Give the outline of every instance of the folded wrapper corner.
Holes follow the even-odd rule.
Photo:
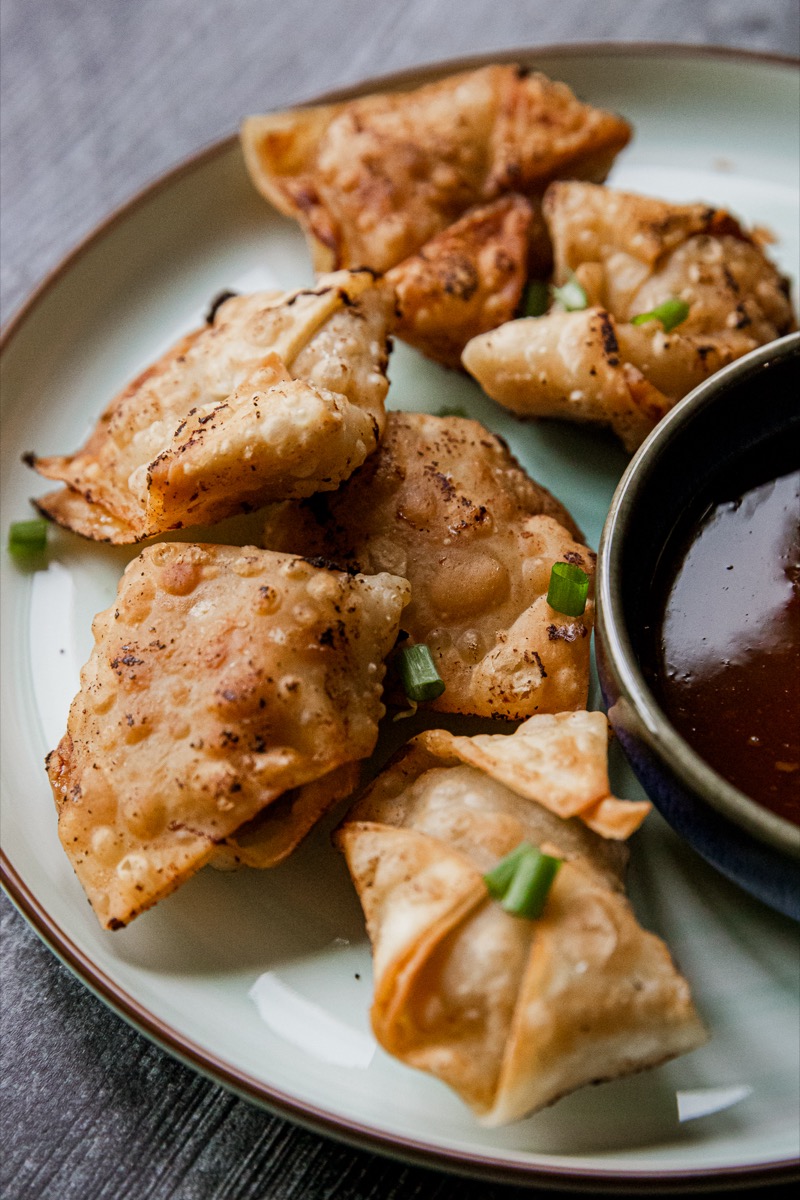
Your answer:
[[[530,1114],[577,1088],[652,1067],[702,1044],[707,1039],[688,990],[662,941],[639,926],[623,891],[622,876],[627,856],[625,843],[601,837],[577,816],[562,817],[529,796],[551,794],[553,808],[564,811],[602,800],[604,767],[594,757],[605,720],[601,713],[533,717],[512,737],[491,736],[472,749],[466,743],[479,741],[432,730],[413,739],[359,800],[335,835],[359,892],[373,949],[375,986],[372,1021],[377,1040],[391,1055],[442,1080],[458,1093],[484,1125],[496,1126]],[[510,916],[489,894],[482,876],[524,840],[564,860],[538,920]],[[524,786],[513,784],[528,755]],[[571,803],[566,797],[573,783],[581,798]],[[509,756],[493,743],[515,743]],[[582,759],[587,760],[585,781],[578,783]],[[537,745],[537,724],[543,731],[543,744]]]
[[[169,530],[215,522],[273,501],[333,489],[356,469],[377,446],[385,421],[389,332],[395,318],[393,288],[369,272],[341,272],[322,278],[314,288],[230,297],[214,309],[207,326],[183,338],[112,401],[84,447],[72,456],[30,457],[30,465],[46,478],[61,481],[66,487],[35,501],[42,514],[85,537],[115,543],[132,543]]]
[[[217,856],[221,865],[271,866],[283,859],[334,801],[353,790],[360,761],[373,751],[384,706],[381,700],[385,656],[394,643],[409,590],[407,582],[386,574],[365,577],[326,569],[301,559],[257,549],[172,542],[148,547],[126,568],[113,606],[94,619],[94,649],[81,674],[81,688],[70,709],[66,734],[46,762],[59,816],[59,836],[102,926],[121,928]]]

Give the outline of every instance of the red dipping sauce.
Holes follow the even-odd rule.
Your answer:
[[[729,782],[763,806],[800,825],[800,470],[788,468],[787,448],[774,449],[772,463],[753,464],[744,487],[717,487],[715,497],[694,522],[675,533],[656,575],[655,591],[662,599],[651,623],[653,660],[650,673],[662,707],[674,726],[701,757]]]

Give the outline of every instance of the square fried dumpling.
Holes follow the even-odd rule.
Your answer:
[[[787,282],[769,260],[755,236],[747,233],[729,213],[701,204],[682,205],[581,182],[555,182],[547,191],[543,205],[553,244],[555,283],[562,286],[573,274],[586,293],[588,308],[578,312],[558,312],[506,325],[467,344],[462,362],[490,396],[519,414],[595,421],[610,425],[630,450],[635,449],[670,407],[719,368],[796,327]],[[685,301],[689,314],[668,332],[657,318],[634,325],[633,318],[649,313],[670,299]]]
[[[593,578],[594,554],[581,543],[574,522],[560,503],[527,476],[502,441],[474,420],[390,411],[382,446],[354,476],[334,493],[268,510],[264,544],[279,550],[326,557],[363,572],[388,571],[410,580],[412,597],[402,622],[408,643],[427,643],[447,690],[429,705],[439,711],[522,719],[535,713],[584,708],[588,695],[590,635],[594,609],[591,593],[581,617],[567,617],[551,608],[546,599],[553,563],[572,562]],[[389,694],[402,704],[402,691]]]
[[[373,951],[374,991],[372,1026],[381,1046],[404,1063],[432,1074],[453,1088],[486,1126],[499,1126],[542,1108],[579,1087],[636,1072],[698,1047],[707,1039],[685,979],[678,972],[663,941],[640,926],[622,889],[627,847],[591,831],[578,817],[560,818],[517,787],[514,776],[494,769],[502,752],[480,765],[470,765],[471,753],[453,754],[454,742],[444,731],[429,731],[410,741],[351,810],[336,835],[360,898]],[[562,860],[539,918],[510,915],[489,893],[483,876],[524,841]],[[604,727],[603,714],[572,713],[530,718],[524,739],[514,735],[518,765],[530,754],[530,773],[563,794],[565,777],[549,745],[555,719],[578,792],[588,790],[580,778],[587,718]],[[597,762],[586,764],[590,782],[597,775]]]
[[[276,812],[279,828],[271,840],[270,863],[280,861],[353,777],[352,764],[372,753],[384,708],[381,699],[385,656],[394,643],[409,588],[405,581],[385,574],[365,577],[325,569],[303,560],[258,549],[173,542],[147,547],[125,570],[114,605],[94,619],[94,649],[81,675],[81,688],[70,709],[67,732],[46,763],[58,810],[60,839],[103,927],[119,928],[173,890],[214,856],[219,846],[283,797],[296,791]]]
[[[307,234],[316,270],[368,266],[383,272],[413,254],[473,205],[486,203],[509,191],[540,197],[551,180],[564,177],[602,180],[630,136],[630,126],[620,117],[580,102],[566,85],[512,65],[493,65],[451,76],[402,93],[375,94],[336,104],[303,108],[247,118],[240,131],[245,160],[256,188],[282,212],[298,220]]]
[[[215,309],[208,326],[183,338],[112,401],[83,449],[68,457],[30,458],[31,465],[43,476],[63,482],[67,487],[36,502],[44,514],[86,537],[120,543],[134,542],[167,530],[216,521],[278,499],[303,496],[338,486],[375,449],[383,426],[388,354],[387,333],[395,316],[393,290],[367,272],[342,272],[323,279],[313,289],[229,297]]]
[[[530,202],[520,196],[511,195],[473,209],[387,273],[387,280],[395,287],[399,313],[396,335],[438,362],[454,368],[460,367],[461,353],[470,338],[510,320],[516,312],[527,276],[532,213]]]

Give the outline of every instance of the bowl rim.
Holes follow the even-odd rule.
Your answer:
[[[620,618],[619,581],[624,538],[631,512],[638,506],[642,491],[666,445],[678,438],[686,424],[730,386],[784,360],[800,356],[800,331],[796,331],[754,350],[714,374],[677,403],[650,434],[629,463],[615,491],[601,534],[598,552],[596,631],[620,695],[631,705],[641,724],[639,732],[655,754],[667,760],[685,785],[711,808],[762,842],[796,859],[800,859],[800,827],[767,809],[717,774],[675,729],[658,702],[637,661],[628,629]]]

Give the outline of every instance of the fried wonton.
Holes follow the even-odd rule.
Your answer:
[[[554,178],[604,179],[615,157],[630,139],[630,127],[622,118],[579,102],[567,86],[512,65],[494,65],[445,78],[404,93],[375,94],[337,104],[303,108],[246,119],[240,131],[245,160],[256,188],[282,212],[298,220],[306,233],[316,270],[368,266],[383,272],[410,256],[469,209],[509,192],[539,197]]]
[[[462,350],[470,338],[510,320],[516,312],[527,276],[529,236],[532,218],[530,202],[519,196],[508,196],[472,210],[422,247],[420,251],[387,272],[387,280],[395,286],[400,314],[396,330],[398,336],[433,359],[451,367],[459,367]]]
[[[388,354],[387,332],[394,317],[393,291],[369,272],[342,272],[323,279],[312,289],[231,297],[216,308],[208,325],[182,339],[111,402],[84,448],[73,456],[29,459],[39,473],[68,485],[36,502],[45,515],[89,538],[127,544],[167,530],[216,521],[278,499],[303,496],[338,486],[375,449],[383,426]]]
[[[260,858],[272,865],[288,853],[352,778],[352,764],[372,753],[383,708],[381,697],[385,655],[394,643],[409,588],[405,581],[385,574],[365,577],[324,569],[301,559],[257,549],[175,543],[148,546],[125,570],[114,605],[94,619],[94,650],[81,675],[81,688],[71,707],[66,734],[46,762],[59,814],[59,836],[101,924],[110,930],[122,926],[180,885],[232,838],[231,857],[237,860],[239,831],[275,803],[278,828],[272,837],[262,829]]]
[[[590,636],[594,610],[591,592],[583,615],[569,618],[551,608],[546,599],[553,563],[567,560],[593,575],[594,554],[578,541],[579,534],[568,512],[544,489],[529,479],[502,442],[474,420],[390,411],[384,440],[378,452],[336,493],[278,506],[268,512],[263,542],[272,548],[330,559],[363,572],[386,571],[408,578],[413,595],[402,621],[409,643],[427,643],[447,690],[429,705],[439,711],[522,719],[535,713],[584,708],[588,693]],[[389,696],[403,704],[402,692],[395,689]]]
[[[556,284],[563,284],[573,274],[585,291],[589,307],[579,312],[552,311],[541,318],[519,320],[472,340],[464,351],[462,362],[491,397],[521,415],[558,417],[609,424],[632,452],[674,403],[721,367],[796,327],[786,282],[763,252],[762,246],[727,213],[702,204],[680,205],[579,182],[556,183],[549,188],[543,205],[554,248]],[[688,316],[667,333],[658,318],[634,325],[633,318],[650,312],[673,297],[688,304]]]
[[[455,1090],[486,1126],[498,1126],[536,1111],[577,1088],[654,1066],[702,1044],[707,1039],[684,978],[678,973],[662,940],[641,928],[623,892],[622,875],[628,851],[622,842],[604,840],[577,818],[557,817],[517,784],[516,774],[498,769],[506,755],[472,755],[467,739],[432,730],[410,741],[354,807],[336,834],[360,897],[373,950],[374,981],[373,1030],[382,1047],[408,1065],[433,1074]],[[560,755],[568,755],[570,782],[579,792],[594,791],[595,762],[587,766],[588,783],[581,783],[586,717],[605,725],[603,714],[570,713],[553,717],[535,716],[507,741],[515,743],[517,764],[540,781],[542,798],[551,790],[566,798],[569,790]],[[562,860],[540,917],[532,920],[509,914],[489,893],[482,876],[524,841]],[[560,753],[551,754],[552,722],[560,722]]]

